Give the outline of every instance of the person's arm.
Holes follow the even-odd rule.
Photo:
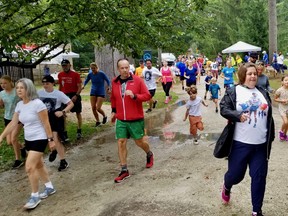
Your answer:
[[[267,76],[266,83],[266,87],[268,91],[268,92],[273,93],[274,93],[274,89],[271,88],[268,77]]]
[[[4,130],[0,136],[0,147],[1,145],[1,144],[4,138],[9,134],[16,128],[17,128],[19,120],[19,115],[16,111],[13,115],[11,122],[6,126]]]
[[[185,115],[183,121],[187,121],[186,120],[189,114],[189,109],[187,109],[185,113]]]
[[[39,112],[38,111],[38,115],[42,123],[46,133],[48,139],[51,139],[52,137],[52,140],[48,142],[49,147],[51,151],[55,148],[55,143],[53,139],[53,135],[49,121],[48,114],[48,113],[47,109],[45,109],[43,110]]]
[[[220,112],[221,116],[222,116],[230,121],[235,122],[240,122],[242,114],[244,114],[243,112],[239,111],[236,110],[236,107],[234,107],[234,104],[236,104],[236,101],[233,102],[232,100],[234,100],[232,95],[232,93],[227,93],[231,91],[236,91],[235,87],[234,89],[228,89],[231,90],[227,92],[227,89],[226,91],[220,102]],[[236,92],[233,93],[234,94],[236,94]]]
[[[62,111],[56,111],[55,114],[57,117],[62,117],[60,116],[66,117],[66,115],[74,106],[74,104],[71,100],[67,103],[66,104],[65,110],[64,108]]]
[[[90,72],[85,79],[84,83],[82,87],[83,90],[85,87],[91,79]]]
[[[219,89],[218,87],[219,92],[219,96],[221,96],[221,89],[219,85],[218,84]]]
[[[204,106],[208,107],[208,104],[205,103],[203,99],[202,101],[201,101]]]
[[[288,103],[288,100],[280,99],[280,95],[278,91],[277,90],[274,96],[274,101],[279,103],[286,104]]]

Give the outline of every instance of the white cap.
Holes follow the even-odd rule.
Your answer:
[[[265,50],[261,53],[266,54],[266,51]]]

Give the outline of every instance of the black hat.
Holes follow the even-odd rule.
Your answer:
[[[55,81],[53,77],[49,75],[45,76],[44,76],[42,80],[42,84],[44,82],[54,83]]]
[[[70,61],[66,59],[64,59],[61,61],[61,65],[65,65],[70,64]]]
[[[139,64],[143,64],[144,62],[143,58],[142,60],[141,58],[139,61]]]
[[[258,57],[258,53],[256,52],[251,52],[250,55],[251,58],[253,58],[257,59]]]

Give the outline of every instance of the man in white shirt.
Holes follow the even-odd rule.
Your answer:
[[[144,68],[142,72],[142,76],[144,77],[144,81],[150,93],[151,97],[150,101],[149,102],[149,107],[146,112],[147,113],[151,112],[152,111],[152,107],[155,108],[157,103],[157,100],[153,100],[153,98],[155,94],[157,86],[156,83],[158,82],[158,78],[163,76],[162,75],[161,73],[157,68],[153,67],[152,66],[152,60],[150,59],[148,59],[144,62],[146,63],[146,67]]]

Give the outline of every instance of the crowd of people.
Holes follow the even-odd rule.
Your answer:
[[[153,66],[152,59],[140,60],[138,68],[132,74],[128,59],[119,59],[117,63],[117,70],[119,75],[110,81],[106,74],[94,62],[90,64],[90,70],[83,84],[79,74],[72,69],[69,60],[64,59],[61,64],[63,70],[58,74],[59,84],[59,90],[54,89],[55,81],[51,75],[45,75],[42,80],[43,88],[37,92],[31,80],[24,78],[17,81],[15,89],[10,76],[1,76],[0,106],[5,108],[4,118],[5,128],[0,137],[0,143],[5,137],[8,144],[12,144],[15,155],[15,162],[12,168],[20,168],[25,163],[25,168],[31,185],[32,193],[24,208],[33,209],[44,199],[56,192],[43,162],[44,152],[48,144],[50,149],[49,162],[54,161],[58,154],[60,161],[58,171],[64,171],[70,166],[65,157],[65,150],[63,143],[68,141],[66,114],[70,112],[76,113],[77,121],[77,140],[82,138],[82,111],[81,92],[91,80],[90,98],[91,108],[96,121],[95,126],[97,127],[108,122],[107,115],[101,107],[107,94],[110,94],[111,106],[111,122],[115,124],[115,130],[118,147],[118,153],[121,169],[119,175],[114,179],[114,183],[120,183],[130,176],[127,163],[127,140],[131,137],[135,142],[146,154],[146,168],[151,168],[154,163],[154,156],[145,137],[143,102],[148,102],[146,113],[151,113],[158,103],[154,98],[158,82],[161,82],[164,94],[164,104],[169,104],[172,98],[170,92],[172,86],[178,78],[182,89],[188,93],[184,122],[188,117],[190,125],[189,132],[192,136],[194,144],[198,144],[198,130],[203,131],[205,126],[202,121],[201,104],[207,107],[207,100],[212,100],[215,105],[215,112],[218,113],[219,109],[222,116],[235,124],[233,143],[228,160],[228,170],[225,175],[222,193],[222,199],[225,204],[229,203],[232,186],[241,182],[249,165],[252,184],[251,191],[253,211],[252,215],[262,215],[262,208],[265,190],[269,156],[275,133],[270,95],[268,94],[274,93],[274,100],[279,103],[279,111],[283,122],[279,135],[280,141],[288,141],[287,131],[288,127],[288,76],[283,76],[282,85],[278,90],[274,91],[270,86],[268,77],[264,73],[266,63],[263,55],[263,61],[259,61],[259,56],[252,53],[245,64],[240,56],[236,56],[236,60],[231,56],[227,56],[225,63],[219,53],[214,62],[209,60],[203,55],[192,57],[180,56],[174,66],[170,67],[165,59],[159,69]],[[204,97],[199,96],[197,88],[201,84],[199,80],[203,69],[206,74],[203,85],[205,89]],[[225,92],[219,105],[219,96],[221,96],[221,87],[217,82],[219,78],[224,80],[224,88]],[[24,133],[25,145],[20,144],[18,140],[19,133],[23,127]],[[39,193],[39,178],[45,185],[44,193]],[[233,64],[238,66],[237,72]],[[99,113],[103,117],[100,122]]]

